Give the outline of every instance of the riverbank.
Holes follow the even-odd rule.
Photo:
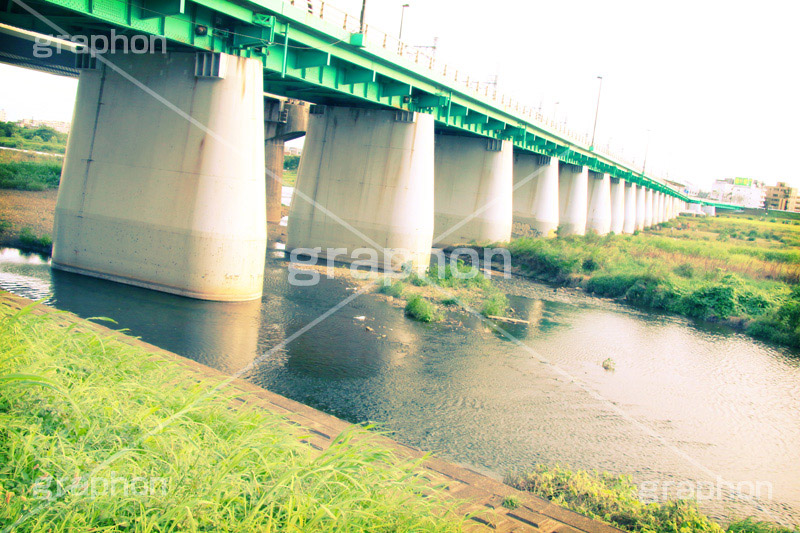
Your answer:
[[[642,309],[664,311],[703,321],[725,323],[754,337],[795,348],[800,346],[800,225],[796,221],[747,217],[722,217],[694,219],[683,218],[634,235],[574,236],[545,239],[519,238],[505,245],[512,255],[512,263],[517,273],[553,284],[584,288],[589,294],[616,299]]]
[[[0,433],[1,449],[7,450],[0,472],[5,505],[0,506],[0,525],[10,525],[23,516],[15,531],[59,530],[121,527],[138,531],[176,528],[239,531],[274,529],[323,530],[409,530],[446,531],[490,525],[502,530],[613,533],[614,529],[455,465],[446,463],[239,380],[226,384],[225,375],[109,329],[5,293],[0,293],[0,354],[4,361],[0,393],[5,430]],[[113,491],[131,489],[122,497]]]

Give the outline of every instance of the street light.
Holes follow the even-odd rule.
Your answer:
[[[590,147],[590,151],[594,151],[594,146],[596,129],[599,110],[600,99],[602,87],[602,83],[603,79],[602,76],[596,76],[600,81],[597,100],[596,111],[592,136]]]
[[[398,40],[402,41],[403,24],[404,16],[405,9],[409,7],[408,3],[402,5],[401,16],[400,26]]]

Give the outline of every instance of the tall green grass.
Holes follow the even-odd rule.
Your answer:
[[[16,161],[0,162],[0,189],[11,189],[38,191],[59,187],[62,163],[49,157],[48,160],[34,161]]]
[[[553,239],[518,239],[508,244],[515,265],[529,275],[555,283],[578,285],[598,296],[616,298],[639,307],[666,311],[702,320],[725,321],[759,338],[794,347],[800,347],[800,252],[784,243],[800,239],[800,225],[720,218],[697,221],[677,221],[670,227],[634,235],[570,236]],[[716,236],[729,234],[732,228],[745,235],[746,239],[719,240]],[[757,240],[749,241],[752,231],[760,234]]]
[[[182,365],[108,337],[69,326],[52,315],[37,316],[28,309],[14,313],[6,306],[0,307],[0,488],[0,531],[9,526],[15,531],[420,531],[452,531],[460,526],[438,491],[430,486],[415,464],[378,445],[368,433],[358,429],[339,436],[326,452],[315,452],[304,440],[307,436],[280,415],[241,404],[235,391],[214,389],[218,380],[201,378]],[[82,484],[101,479],[161,479],[156,491],[82,491]],[[66,480],[61,495],[50,480]]]
[[[515,487],[532,493],[591,518],[603,521],[623,530],[634,533],[688,533],[693,532],[716,533],[800,533],[800,527],[792,528],[755,520],[751,518],[735,521],[724,528],[701,512],[693,500],[673,500],[657,503],[644,503],[639,500],[638,489],[629,476],[619,476],[604,472],[574,471],[558,466],[548,466],[539,464],[526,472],[509,476],[506,482]]]

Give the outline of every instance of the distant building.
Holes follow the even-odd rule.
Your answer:
[[[763,182],[747,178],[729,178],[725,179],[719,179],[714,182],[711,193],[709,197],[714,200],[750,208],[763,208],[765,200],[766,193]]]
[[[28,128],[36,128],[44,126],[51,128],[58,132],[65,133],[69,133],[70,127],[70,123],[68,122],[49,120],[23,119],[17,122],[18,125]]]
[[[788,211],[800,212],[800,200],[798,197],[798,189],[790,186],[783,182],[779,182],[774,186],[770,186],[766,187],[765,207],[769,209]]]
[[[6,122],[7,120],[7,115],[5,110],[4,109],[0,109],[0,122]]]
[[[302,152],[301,148],[295,147],[285,147],[284,155],[300,156]]]

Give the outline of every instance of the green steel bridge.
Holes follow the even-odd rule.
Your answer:
[[[467,134],[511,141],[516,150],[549,156],[646,187],[684,201],[697,202],[652,176],[646,175],[621,160],[596,151],[526,106],[490,92],[486,86],[469,79],[468,73],[454,69],[387,34],[361,24],[358,18],[341,12],[325,2],[298,0],[0,0],[0,23],[36,33],[59,36],[118,33],[165,37],[171,50],[218,52],[257,59],[264,65],[264,92],[317,104],[400,109],[434,115],[437,129],[454,130]],[[79,71],[63,57],[37,59],[25,54],[0,27],[0,60],[76,77]],[[721,208],[734,207],[702,201]]]

